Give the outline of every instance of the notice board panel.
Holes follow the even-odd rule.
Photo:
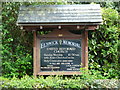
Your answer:
[[[67,39],[63,40],[40,40],[40,53],[41,51],[40,56],[40,72],[49,71],[80,71],[81,63],[81,39],[75,39],[73,40]]]

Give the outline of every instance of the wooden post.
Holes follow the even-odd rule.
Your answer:
[[[85,66],[87,70],[88,68],[88,31],[86,31],[84,32],[85,38]]]
[[[83,65],[86,69],[87,71],[88,67],[88,31],[86,29],[83,33],[83,46],[84,44],[83,49],[83,57],[84,63],[83,64],[85,65]]]
[[[37,71],[37,42],[36,31],[34,31],[33,34],[34,39],[32,40],[34,40],[33,43],[33,56],[34,54],[33,58],[34,56],[33,63],[33,74],[36,78],[37,73],[36,69]]]

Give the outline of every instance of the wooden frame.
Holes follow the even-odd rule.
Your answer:
[[[99,27],[96,25],[36,25],[37,24],[30,26],[25,26],[27,25],[23,26],[23,30],[24,29],[28,31],[37,30],[35,31],[45,30],[43,31],[52,30],[58,28],[60,26],[61,26],[62,29],[77,30],[94,30]],[[40,30],[40,26],[43,28],[41,29]],[[77,28],[78,27],[80,28]]]
[[[56,71],[44,72],[40,72],[40,40],[52,40],[56,38],[56,40],[63,39],[82,39],[82,48],[81,52],[82,50],[81,56],[81,60],[83,65],[81,66],[84,67],[88,68],[88,31],[83,31],[81,35],[78,35],[70,33],[68,30],[62,29],[64,30],[53,30],[53,32],[46,35],[43,35],[39,36],[41,35],[36,35],[36,33],[34,30],[34,76],[39,75],[76,75],[74,74],[78,75],[82,73],[81,72],[75,71]]]

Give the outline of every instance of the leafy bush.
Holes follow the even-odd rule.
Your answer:
[[[7,3],[3,3],[2,18],[2,49],[2,74],[6,77],[18,76],[20,77],[26,74],[27,74],[31,75],[33,70],[32,69],[32,43],[30,43],[32,40],[31,32],[25,32],[21,30],[20,29],[20,28],[16,26],[16,23],[18,11],[20,4],[21,3],[14,3],[16,2],[12,3],[8,2]]]
[[[86,88],[118,88],[118,85],[119,81],[114,79],[112,80],[107,80],[109,79],[101,80],[106,77],[104,77],[98,72],[94,71],[94,75],[90,72],[92,71],[85,72],[87,71],[83,71],[82,70],[83,74],[79,76],[77,74],[77,76],[75,75],[70,77],[56,76],[49,76],[45,78],[42,76],[37,77],[39,78],[31,77],[27,75],[20,79],[19,79],[15,77],[11,78],[12,79],[1,78],[2,82],[1,88],[2,87],[3,88],[36,88],[51,89],[51,90],[55,88],[75,88],[79,90],[81,87],[81,89]],[[99,81],[98,79],[99,77]]]
[[[108,78],[120,78],[119,75],[120,77],[120,70],[119,72],[120,64],[118,62],[118,52],[119,54],[118,50],[119,34],[120,28],[118,24],[119,20],[119,15],[117,11],[113,9],[109,8],[103,8],[102,11],[103,20],[103,24],[101,25],[100,25],[99,29],[98,29],[94,32],[89,33],[89,62],[90,60],[89,64],[91,69],[96,69],[102,72],[104,76],[105,75]]]

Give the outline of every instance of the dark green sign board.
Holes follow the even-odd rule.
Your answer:
[[[41,40],[40,43],[40,53],[41,51],[40,55],[41,59],[40,65],[41,63],[40,67],[40,71],[78,71],[80,70],[81,58],[81,40]]]

